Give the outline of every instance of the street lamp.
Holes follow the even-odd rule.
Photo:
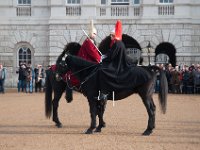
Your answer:
[[[150,67],[150,51],[152,48],[151,43],[150,45],[150,40],[149,42],[146,48],[147,48],[148,51],[147,56],[148,54],[148,61]]]

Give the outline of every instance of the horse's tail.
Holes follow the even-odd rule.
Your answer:
[[[50,118],[52,113],[52,85],[50,79],[51,74],[52,76],[51,70],[47,70],[46,73],[46,79],[45,84],[46,88],[45,93],[45,114],[47,118]]]
[[[161,106],[161,110],[164,115],[166,113],[167,103],[168,86],[168,84],[166,76],[163,70],[160,70],[160,89],[158,94],[160,106]]]

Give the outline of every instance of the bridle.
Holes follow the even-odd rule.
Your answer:
[[[70,86],[68,81],[70,81],[72,74],[74,76],[80,73],[81,72],[93,67],[99,65],[97,64],[93,64],[93,65],[86,67],[75,72],[68,75],[67,76],[67,81],[66,79],[67,86],[71,89],[73,89],[74,86]],[[89,75],[80,83],[79,90],[80,90],[83,84],[97,72],[95,71],[94,71]],[[96,70],[97,66],[96,68],[93,70]]]

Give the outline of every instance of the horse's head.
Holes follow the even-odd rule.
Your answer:
[[[61,74],[66,74],[68,70],[68,68],[66,62],[64,60],[60,61],[57,65],[57,71]]]

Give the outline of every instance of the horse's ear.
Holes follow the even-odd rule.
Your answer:
[[[63,51],[65,54],[70,53],[69,50],[69,44],[67,44],[67,46],[66,44],[63,50]]]
[[[65,60],[65,61],[67,65],[69,55],[66,55]]]

